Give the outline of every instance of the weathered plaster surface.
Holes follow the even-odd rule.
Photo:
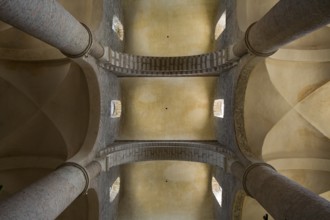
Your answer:
[[[119,136],[121,139],[152,140],[186,140],[211,140],[215,139],[214,129],[211,122],[212,118],[213,95],[216,82],[215,77],[201,78],[133,78],[121,79],[123,103],[123,112],[122,125]],[[211,169],[208,165],[196,163],[168,161],[169,162],[149,162],[126,165],[121,167],[122,183],[122,191],[119,203],[119,219],[214,219],[213,199],[211,189]],[[218,1],[172,1],[163,0],[159,1],[134,1],[126,0],[124,4],[126,43],[126,52],[146,56],[179,56],[199,54],[212,51],[213,45],[215,21],[214,17],[217,10]]]
[[[119,139],[124,140],[215,140],[215,135],[213,122],[213,97],[217,78],[213,77],[196,77],[192,78],[124,78],[120,79],[122,91],[122,96],[123,112],[121,126],[119,135]]]

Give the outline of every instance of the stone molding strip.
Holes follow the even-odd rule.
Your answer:
[[[88,38],[88,45],[86,47],[81,53],[77,54],[69,54],[62,51],[61,52],[66,56],[70,58],[79,58],[84,56],[88,54],[90,51],[93,44],[93,35],[89,27],[83,23],[81,21],[81,25],[85,28],[87,32],[89,37]]]
[[[84,189],[81,194],[87,194],[87,192],[89,188],[90,182],[90,178],[88,173],[86,169],[86,168],[79,164],[74,162],[66,162],[64,163],[58,167],[56,168],[58,169],[62,167],[68,166],[72,166],[78,168],[83,174],[86,181],[86,183]]]
[[[242,218],[242,212],[244,201],[246,194],[243,190],[240,190],[236,193],[232,209],[232,214],[233,218],[231,219],[236,220],[241,220]]]
[[[252,199],[253,197],[249,192],[246,185],[246,179],[250,171],[256,167],[260,166],[264,166],[269,167],[274,170],[276,171],[276,169],[272,166],[266,163],[261,162],[257,163],[253,163],[248,166],[245,170],[243,176],[242,183],[244,190],[248,196],[250,196]]]
[[[112,167],[128,163],[143,161],[160,160],[173,160],[190,161],[206,163],[226,169],[226,163],[229,158],[234,158],[234,153],[215,143],[195,142],[124,142],[122,143],[117,143],[105,149],[100,151],[98,156],[102,158],[106,157],[106,169],[108,170]]]
[[[276,52],[278,51],[276,50],[268,53],[260,52],[254,49],[250,43],[249,38],[249,34],[251,30],[251,28],[258,22],[255,22],[251,24],[247,29],[245,33],[244,40],[244,41],[249,53],[256,56],[264,57],[268,57],[272,55]]]
[[[260,160],[259,156],[252,153],[247,140],[244,122],[244,107],[246,90],[248,83],[249,78],[251,73],[257,64],[265,58],[255,57],[248,57],[242,58],[238,67],[237,73],[239,74],[238,79],[236,82],[234,96],[234,121],[235,135],[238,148],[245,157],[252,161],[256,158]]]
[[[229,54],[227,50],[221,50],[211,53],[192,56],[170,57],[161,57],[139,56],[117,52],[109,49],[109,61],[107,62],[100,61],[99,65],[121,77],[128,77],[145,76],[150,77],[189,76],[217,76],[220,71],[226,70],[231,68],[237,64],[237,61],[233,60],[229,61],[228,54]]]

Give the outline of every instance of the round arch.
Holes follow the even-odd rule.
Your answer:
[[[188,161],[205,163],[223,168],[227,168],[227,162],[234,160],[234,154],[228,150],[216,143],[190,142],[127,142],[123,143],[118,143],[99,152],[99,157],[106,157],[106,166],[107,170],[112,167],[129,163],[145,161],[166,160]]]

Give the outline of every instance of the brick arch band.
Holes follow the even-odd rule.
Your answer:
[[[114,73],[118,76],[132,77],[141,76],[155,77],[178,76],[217,76],[222,71],[229,69],[238,63],[235,61],[229,61],[229,54],[227,50],[221,50],[210,53],[191,56],[169,57],[162,57],[140,56],[122,53],[110,50],[109,53],[109,57],[108,62],[100,61],[99,65],[104,68]]]
[[[115,166],[135,162],[159,160],[175,160],[197,162],[205,163],[223,168],[225,169],[228,161],[234,159],[233,153],[222,146],[215,142],[145,142],[124,142],[120,143],[117,143],[100,151],[98,156],[101,158],[106,158],[106,166],[107,170]]]

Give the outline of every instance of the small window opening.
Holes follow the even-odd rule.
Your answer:
[[[124,37],[124,29],[122,24],[117,16],[114,16],[113,19],[112,24],[112,28],[113,30],[117,35],[120,40],[123,41]]]
[[[212,178],[212,191],[216,199],[220,206],[222,206],[222,189],[217,180],[213,177]]]
[[[217,40],[224,30],[225,30],[226,26],[226,12],[225,10],[219,19],[215,27],[215,39]]]
[[[110,188],[110,202],[113,202],[116,198],[119,193],[120,189],[120,177],[118,177],[115,181]]]
[[[224,116],[224,99],[218,99],[214,101],[213,110],[214,116],[216,117],[223,118]]]
[[[121,116],[122,108],[121,101],[117,100],[111,100],[111,104],[110,109],[111,118],[117,118]]]

